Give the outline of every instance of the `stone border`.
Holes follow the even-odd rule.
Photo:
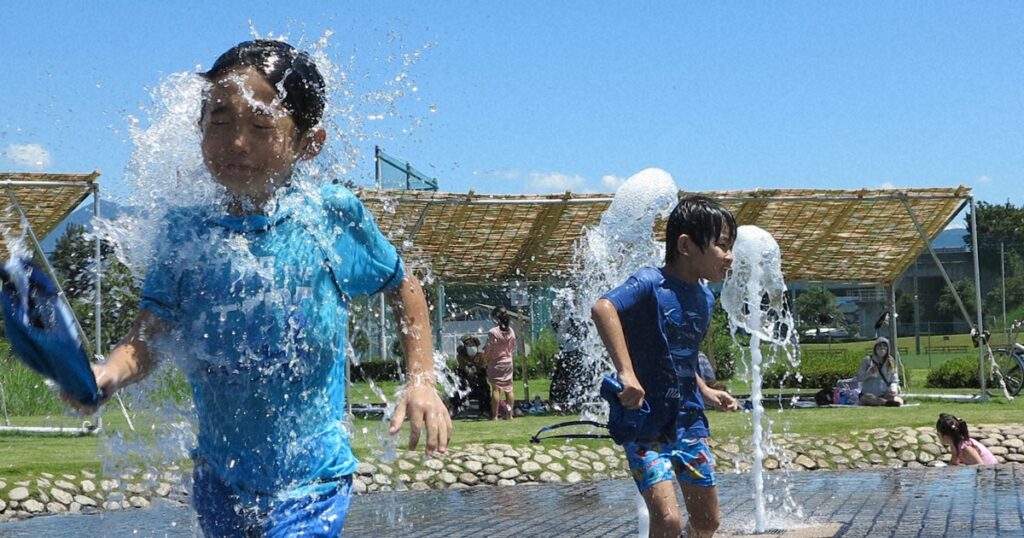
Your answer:
[[[550,442],[517,447],[506,444],[471,445],[450,451],[444,458],[425,457],[422,453],[402,451],[391,461],[360,464],[353,481],[354,493],[359,494],[393,491],[412,491],[561,482],[570,483],[628,477],[625,459],[619,447]],[[189,494],[181,481],[182,469],[170,468],[159,475],[142,474],[140,479],[125,475],[117,479],[99,479],[92,473],[53,475],[46,472],[32,479],[11,484],[0,478],[0,522],[48,514],[81,513],[148,507],[151,500],[157,497],[185,503]],[[824,437],[809,437],[796,434],[776,435],[764,464],[766,470],[799,471],[943,466],[951,457],[939,443],[933,427],[874,429]],[[988,447],[1001,463],[1024,463],[1024,424],[972,426],[972,435]],[[739,473],[750,471],[752,458],[748,440],[728,439],[712,443],[719,472]]]

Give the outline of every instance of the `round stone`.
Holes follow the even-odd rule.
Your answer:
[[[515,459],[507,457],[502,457],[497,459],[497,464],[506,467],[513,467],[517,465],[517,461]]]
[[[26,511],[33,514],[41,513],[45,511],[45,505],[37,500],[33,499],[28,499],[22,502],[21,502],[19,506]]]
[[[551,449],[547,451],[547,454],[553,458],[557,459],[561,459],[565,457],[564,456],[563,453],[559,450],[555,449]]]
[[[145,498],[141,496],[133,496],[128,499],[130,505],[135,508],[146,508],[150,506],[149,501]]]
[[[29,498],[29,492],[28,488],[23,486],[19,486],[14,488],[9,491],[7,497],[12,501],[22,501]]]
[[[450,485],[449,485],[447,489],[465,489],[471,487],[467,485],[459,482],[457,482]]]
[[[439,480],[444,483],[449,485],[453,484],[459,480],[453,473],[446,471],[439,473]]]
[[[567,483],[573,484],[582,481],[582,475],[575,471],[568,473],[565,479]]]
[[[514,486],[516,483],[516,481],[511,479],[500,479],[497,481],[497,485],[502,487],[509,486]]]
[[[497,484],[499,479],[496,475],[495,475],[488,474],[483,477],[482,478],[483,482],[487,483],[488,484],[493,485]]]
[[[496,475],[500,473],[506,469],[500,465],[494,464],[488,464],[483,467],[483,472],[488,475]]]
[[[466,485],[473,486],[477,485],[480,481],[478,477],[474,473],[465,472],[460,474],[458,478],[459,482]]]
[[[361,479],[357,477],[353,479],[352,484],[352,489],[354,493],[358,494],[362,494],[367,492],[367,486],[365,482]]]
[[[520,469],[524,473],[533,473],[541,471],[542,468],[540,464],[534,461],[526,461],[521,464]]]
[[[442,470],[444,468],[444,464],[441,460],[435,459],[429,459],[424,462],[424,466],[431,470],[438,471]]]
[[[413,491],[426,491],[432,489],[426,483],[422,482],[414,482],[409,488]]]
[[[549,471],[543,471],[539,476],[539,480],[546,483],[561,482],[561,477],[558,475]]]
[[[588,464],[582,461],[576,460],[569,460],[567,463],[569,467],[577,470],[584,471],[591,471],[592,467]]]
[[[513,479],[521,475],[519,469],[515,468],[511,468],[503,471],[498,474],[499,478],[504,479]]]
[[[372,475],[377,471],[376,467],[372,464],[365,462],[360,462],[357,468],[357,473],[361,475],[365,475],[367,476]]]
[[[603,456],[616,456],[616,451],[609,447],[601,447],[597,449],[597,453]]]
[[[380,485],[384,485],[390,483],[390,477],[385,474],[380,473],[373,475],[373,482]]]
[[[536,454],[533,458],[534,461],[540,464],[549,464],[552,460],[551,456],[544,454]]]
[[[69,505],[73,500],[72,494],[65,491],[59,488],[54,488],[50,489],[50,494],[52,498],[56,501],[65,505]]]
[[[546,466],[551,471],[558,473],[562,473],[566,470],[564,466],[560,463],[556,461],[551,463]]]
[[[603,463],[599,461],[595,461],[591,463],[593,470],[596,472],[604,472],[606,469],[606,465]]]
[[[404,460],[398,460],[397,465],[400,470],[405,471],[410,471],[415,469],[415,465],[408,461],[403,459]]]
[[[471,460],[467,460],[463,465],[467,471],[475,473],[482,470],[483,464],[478,461]]]
[[[88,496],[79,494],[74,496],[74,501],[82,506],[87,506],[94,507],[98,505],[95,500]]]

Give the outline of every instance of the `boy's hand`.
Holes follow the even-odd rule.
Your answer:
[[[631,410],[639,409],[643,402],[645,392],[634,374],[630,373],[619,373],[618,376],[619,381],[622,385],[624,390],[618,394],[618,398],[624,407]]]
[[[422,430],[426,428],[427,436],[425,451],[427,455],[432,455],[435,450],[442,454],[446,453],[448,443],[451,437],[452,425],[448,410],[438,395],[432,383],[419,382],[409,385],[402,391],[391,421],[390,434],[398,434],[407,416],[410,422],[410,431],[408,449],[413,450],[417,447]]]
[[[736,411],[738,408],[738,404],[734,397],[727,392],[713,389],[710,389],[703,395],[707,403],[714,408],[725,411]]]
[[[94,406],[84,405],[62,391],[59,396],[66,402],[80,412],[89,415],[96,413],[102,405],[103,405],[111,398],[118,388],[113,375],[106,364],[92,364],[91,368],[96,379],[97,385],[102,395],[102,399],[98,405]]]

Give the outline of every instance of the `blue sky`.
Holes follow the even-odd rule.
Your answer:
[[[971,186],[982,201],[1024,203],[1024,4],[1017,2],[843,2],[730,3],[462,2],[48,2],[45,10],[36,2],[6,0],[0,4],[4,81],[0,88],[0,170],[75,172],[101,170],[104,192],[122,194],[121,174],[132,150],[127,129],[130,115],[143,116],[150,89],[171,73],[209,66],[218,54],[257,31],[309,42],[333,29],[331,53],[339,63],[353,62],[369,87],[395,74],[397,67],[386,57],[423,49],[421,59],[409,69],[418,91],[399,106],[399,116],[374,126],[383,136],[353,141],[361,152],[354,178],[361,183],[371,178],[374,142],[440,180],[442,191],[514,192],[611,191],[618,181],[650,166],[664,168],[687,190],[805,187],[820,188]]]

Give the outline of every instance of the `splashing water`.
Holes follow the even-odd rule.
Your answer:
[[[664,171],[654,167],[638,172],[621,185],[597,227],[588,230],[576,248],[573,265],[578,268],[566,289],[557,291],[563,316],[580,320],[589,320],[591,306],[606,292],[618,286],[640,268],[650,266],[656,267],[662,265],[664,257],[664,243],[651,238],[655,220],[660,217],[665,218],[677,201],[678,189],[672,177]],[[586,334],[565,336],[577,339],[585,363],[581,369],[588,378],[583,384],[588,389],[575,396],[579,401],[568,402],[574,408],[592,400],[596,391],[590,389],[597,386],[600,376],[613,370],[601,339],[592,324],[587,324]],[[596,415],[582,418],[600,419],[595,409],[584,407],[584,414],[591,413]]]
[[[737,346],[745,356],[749,352],[749,363],[754,451],[752,469],[755,506],[755,532],[764,533],[768,525],[765,503],[763,464],[767,446],[770,442],[770,429],[765,430],[764,408],[762,404],[762,369],[781,353],[795,366],[795,336],[793,320],[786,304],[786,288],[781,267],[781,250],[771,234],[755,226],[739,226],[733,250],[734,258],[731,273],[724,282],[721,295],[721,303],[729,318],[729,326]],[[761,342],[769,343],[771,352],[767,363],[763,362]],[[741,332],[749,335],[749,346],[740,344]]]

